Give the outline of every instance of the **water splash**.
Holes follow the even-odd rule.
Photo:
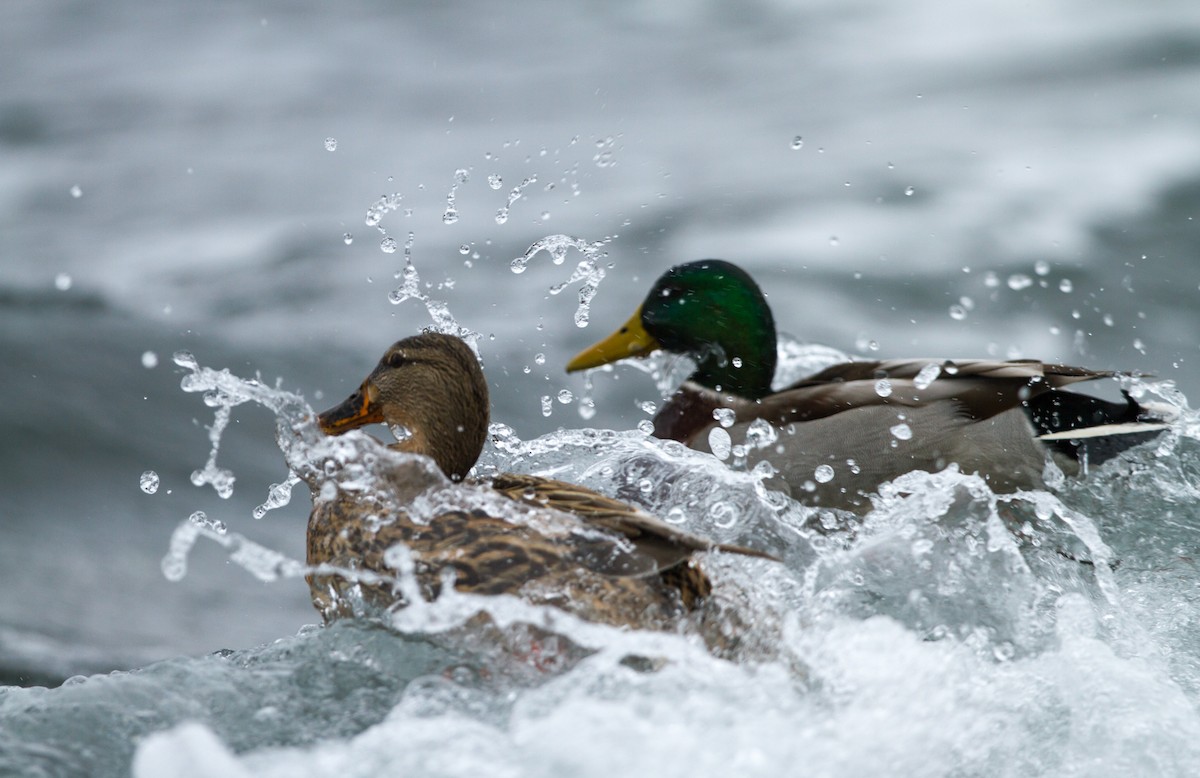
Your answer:
[[[448,225],[455,224],[458,220],[458,212],[456,208],[456,196],[458,188],[463,184],[467,183],[469,179],[469,171],[465,169],[458,169],[455,173],[454,178],[446,199],[446,205],[442,218],[444,223]]]
[[[537,175],[535,174],[524,178],[520,184],[515,187],[509,192],[505,205],[498,210],[495,219],[496,223],[502,225],[506,223],[509,217],[511,208],[515,202],[523,196],[524,190],[538,181]]]
[[[570,249],[574,249],[583,254],[583,258],[577,265],[568,279],[549,288],[550,293],[556,295],[572,284],[583,282],[578,295],[579,304],[574,316],[576,326],[582,328],[588,325],[590,313],[590,304],[606,274],[606,270],[601,263],[607,256],[605,246],[618,236],[612,236],[593,242],[567,235],[557,234],[544,237],[533,243],[522,256],[511,261],[510,268],[515,274],[523,273],[534,256],[543,251],[549,254],[554,264],[561,265]]]
[[[399,193],[394,193],[383,195],[375,201],[372,205],[368,207],[365,218],[365,222],[367,226],[378,227],[385,215],[400,208],[403,200],[403,195]]]

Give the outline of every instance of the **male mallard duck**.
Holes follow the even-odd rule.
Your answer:
[[[551,604],[587,620],[614,625],[655,629],[671,628],[710,593],[710,582],[693,557],[696,551],[720,550],[766,557],[753,550],[713,543],[682,532],[630,506],[575,485],[535,476],[502,474],[485,483],[464,481],[482,450],[488,431],[488,388],[476,357],[462,339],[430,332],[395,342],[356,392],[343,403],[319,415],[320,429],[332,436],[378,421],[408,433],[389,448],[430,458],[453,485],[421,460],[419,466],[389,468],[385,488],[367,489],[353,479],[334,488],[319,475],[307,475],[315,503],[308,523],[307,564],[358,571],[357,581],[343,575],[314,573],[308,579],[314,604],[327,620],[353,613],[357,601],[382,609],[405,604],[394,586],[396,558],[384,556],[400,543],[410,550],[417,584],[424,599],[436,597],[449,570],[457,591],[488,595],[513,594],[537,604]],[[413,501],[442,507],[409,515]],[[520,524],[496,516],[520,514]]]
[[[754,279],[730,262],[708,259],[674,266],[659,278],[633,316],[615,333],[581,352],[567,366],[568,373],[662,350],[692,357],[698,367],[654,417],[654,435],[707,451],[717,409],[732,409],[735,422],[728,430],[735,445],[744,442],[749,424],[764,419],[780,433],[776,441],[749,453],[749,461],[767,459],[778,469],[778,477],[797,499],[821,506],[858,510],[870,508],[867,496],[882,483],[914,469],[937,471],[954,462],[965,472],[978,472],[998,491],[1041,487],[1048,456],[1065,474],[1075,474],[1088,463],[1097,464],[1170,426],[1126,395],[1123,404],[1062,390],[1064,386],[1116,374],[1035,361],[915,359],[838,363],[777,392],[770,388],[776,365],[776,333],[771,311]]]

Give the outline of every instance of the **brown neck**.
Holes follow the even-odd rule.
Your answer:
[[[675,440],[688,445],[702,431],[714,422],[713,411],[723,406],[717,394],[710,390],[703,390],[698,386],[686,381],[666,403],[654,418],[654,436],[661,439]]]

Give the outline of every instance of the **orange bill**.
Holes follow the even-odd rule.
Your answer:
[[[322,431],[329,435],[339,435],[348,431],[373,423],[381,423],[385,420],[381,410],[376,401],[378,391],[374,385],[367,381],[353,394],[339,405],[320,414],[318,420]]]
[[[608,337],[582,351],[567,364],[566,371],[573,372],[599,366],[632,357],[644,356],[662,347],[644,328],[641,322],[641,308],[639,307],[625,325]]]

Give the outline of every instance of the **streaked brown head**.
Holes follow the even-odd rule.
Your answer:
[[[326,434],[335,435],[373,423],[383,423],[394,429],[403,428],[408,435],[393,447],[431,457],[448,477],[460,481],[476,462],[486,439],[489,416],[488,388],[478,361],[470,348],[460,338],[438,333],[423,333],[397,342],[390,347],[359,389],[343,402],[319,415],[320,426]]]

